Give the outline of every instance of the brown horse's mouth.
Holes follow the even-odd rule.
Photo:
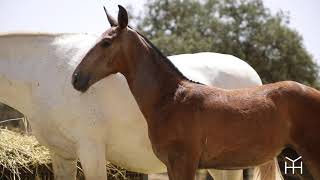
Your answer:
[[[81,92],[86,92],[88,90],[89,86],[90,77],[88,75],[84,75],[80,73],[74,73],[72,77],[72,82],[74,89],[75,89]]]

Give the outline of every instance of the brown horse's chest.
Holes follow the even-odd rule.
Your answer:
[[[199,123],[193,117],[192,113],[187,113],[187,116],[181,115],[181,111],[177,111],[176,113],[170,115],[165,118],[157,118],[153,122],[151,126],[149,123],[149,138],[151,142],[153,150],[155,154],[161,161],[166,162],[168,161],[168,157],[173,153],[179,156],[188,152],[194,153],[201,150],[195,150],[201,148],[202,129]]]

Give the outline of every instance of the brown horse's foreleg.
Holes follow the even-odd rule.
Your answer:
[[[166,163],[169,177],[170,180],[194,180],[199,161],[199,157],[196,155],[188,153],[181,153],[173,152],[168,154],[168,162]]]

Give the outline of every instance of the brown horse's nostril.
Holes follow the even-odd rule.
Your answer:
[[[82,73],[76,72],[78,73],[74,73],[72,77],[72,83],[74,88],[79,91],[84,92],[88,89],[89,85],[89,80],[90,80],[89,76],[81,74]]]

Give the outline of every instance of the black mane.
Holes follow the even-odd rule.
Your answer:
[[[143,35],[139,32],[135,30],[135,32],[136,32],[151,46],[158,54],[162,58],[163,58],[165,63],[176,72],[177,72],[179,76],[188,81],[194,83],[198,84],[202,84],[202,83],[191,80],[184,75],[164,54],[150,41]],[[132,29],[129,25],[128,27]]]

